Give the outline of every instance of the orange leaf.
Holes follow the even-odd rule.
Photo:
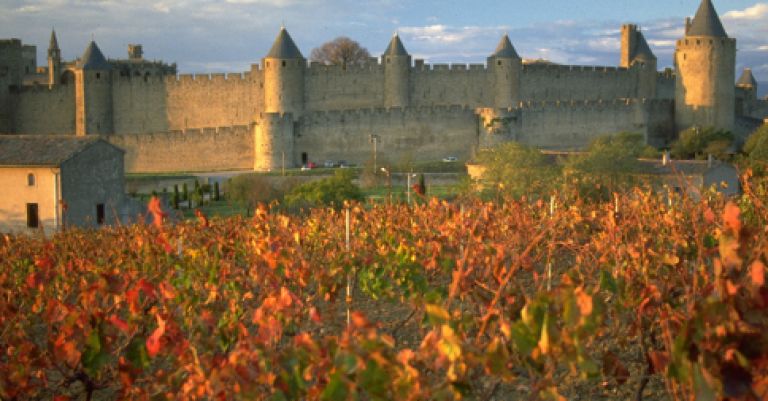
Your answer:
[[[153,196],[148,203],[148,211],[153,217],[153,224],[158,227],[162,227],[163,219],[168,215],[162,209],[161,203],[159,197]]]
[[[753,285],[757,287],[762,287],[765,282],[765,267],[763,263],[759,260],[755,260],[750,267],[750,274],[751,280]]]
[[[734,233],[738,234],[741,228],[740,213],[740,208],[736,204],[731,201],[729,201],[725,206],[723,213],[723,220],[725,225],[731,229]]]
[[[713,223],[715,220],[715,214],[712,210],[711,208],[707,207],[707,208],[704,213],[704,218],[707,223]]]
[[[165,321],[161,317],[157,316],[158,327],[157,327],[146,341],[146,346],[149,357],[153,357],[158,354],[161,348],[161,339],[165,331]]]
[[[579,286],[575,291],[576,302],[579,308],[580,312],[582,316],[587,316],[591,314],[593,309],[593,301],[592,296],[588,294]]]
[[[669,360],[669,355],[665,352],[655,351],[651,351],[649,354],[650,361],[653,367],[655,373],[664,373],[668,364]]]
[[[159,286],[161,295],[166,299],[174,299],[176,296],[173,286],[164,281]]]
[[[311,307],[309,311],[309,315],[311,320],[316,323],[318,324],[322,323],[322,319],[316,307]]]

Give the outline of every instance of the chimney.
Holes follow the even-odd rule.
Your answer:
[[[665,166],[669,165],[671,160],[670,158],[670,154],[668,150],[666,150],[663,152],[662,159],[662,165]]]

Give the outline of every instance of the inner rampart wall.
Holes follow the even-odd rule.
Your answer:
[[[256,112],[263,109],[263,72],[255,68],[250,72],[239,74],[185,75],[173,76],[166,78],[166,85],[167,95],[166,100],[168,128],[172,130],[205,127],[222,127],[249,124]]]
[[[382,107],[384,103],[384,74],[382,65],[372,63],[361,66],[350,66],[345,69],[337,65],[328,66],[317,63],[313,63],[305,72],[305,109],[314,111],[343,110],[358,108],[369,108]]]
[[[411,71],[410,100],[412,106],[421,107],[459,105],[471,108],[475,108],[491,104],[494,92],[490,75],[483,64],[474,64],[470,65],[458,64],[449,65],[445,64],[417,64]]]
[[[159,75],[151,76],[118,76],[114,78],[112,90],[113,98],[113,125],[114,133],[119,134],[158,132],[169,130],[166,112],[166,87],[165,78]]]
[[[301,154],[306,152],[309,161],[320,163],[326,160],[343,160],[360,165],[370,162],[373,158],[373,147],[372,134],[376,139],[376,152],[379,165],[384,166],[390,163],[399,163],[405,160],[430,160],[441,159],[447,156],[469,157],[477,145],[477,118],[472,109],[458,106],[442,107],[429,108],[411,107],[407,108],[373,109],[307,113],[300,121],[294,147],[296,161],[301,159]]]
[[[520,119],[515,136],[521,142],[546,149],[563,150],[575,150],[584,149],[594,138],[607,134],[622,132],[633,132],[642,134],[647,138],[655,137],[667,133],[661,132],[672,128],[674,123],[671,103],[664,101],[622,100],[606,101],[539,102],[525,102],[520,109]],[[649,120],[649,114],[657,113],[653,120]]]
[[[637,98],[639,78],[638,74],[639,70],[616,67],[604,67],[530,64],[522,67],[520,99],[536,101],[595,100],[599,99],[608,100],[623,98]]]
[[[183,131],[174,131],[146,134],[113,135],[105,137],[109,142],[125,151],[125,171],[129,173],[154,172],[183,172],[252,169],[254,157],[253,134],[249,125],[228,127],[196,129]]]
[[[57,85],[50,89],[47,85],[24,86],[17,98],[15,132],[26,134],[73,134],[75,130],[75,84],[66,84],[64,85]]]

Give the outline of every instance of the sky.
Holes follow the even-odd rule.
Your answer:
[[[43,64],[51,28],[55,27],[64,59],[79,57],[92,37],[108,58],[126,58],[128,43],[143,44],[145,58],[177,63],[179,73],[243,72],[267,53],[281,25],[285,25],[306,58],[312,49],[338,36],[347,36],[357,41],[375,56],[382,54],[394,32],[398,32],[409,53],[430,63],[483,63],[504,33],[508,33],[513,44],[522,58],[542,58],[563,64],[618,65],[621,23],[638,23],[659,61],[659,69],[671,66],[675,40],[683,36],[683,18],[694,15],[701,0],[540,0],[468,1],[446,0],[187,0],[0,0],[0,38],[14,37],[38,46],[38,63]],[[713,0],[729,36],[737,38],[737,79],[744,67],[751,67],[765,94],[768,89],[768,1],[744,0]]]

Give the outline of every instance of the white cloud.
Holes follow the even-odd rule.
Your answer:
[[[730,20],[734,21],[741,20],[747,20],[751,21],[764,19],[768,18],[768,3],[758,3],[753,6],[747,8],[743,10],[735,10],[727,12],[723,15],[723,20]]]

